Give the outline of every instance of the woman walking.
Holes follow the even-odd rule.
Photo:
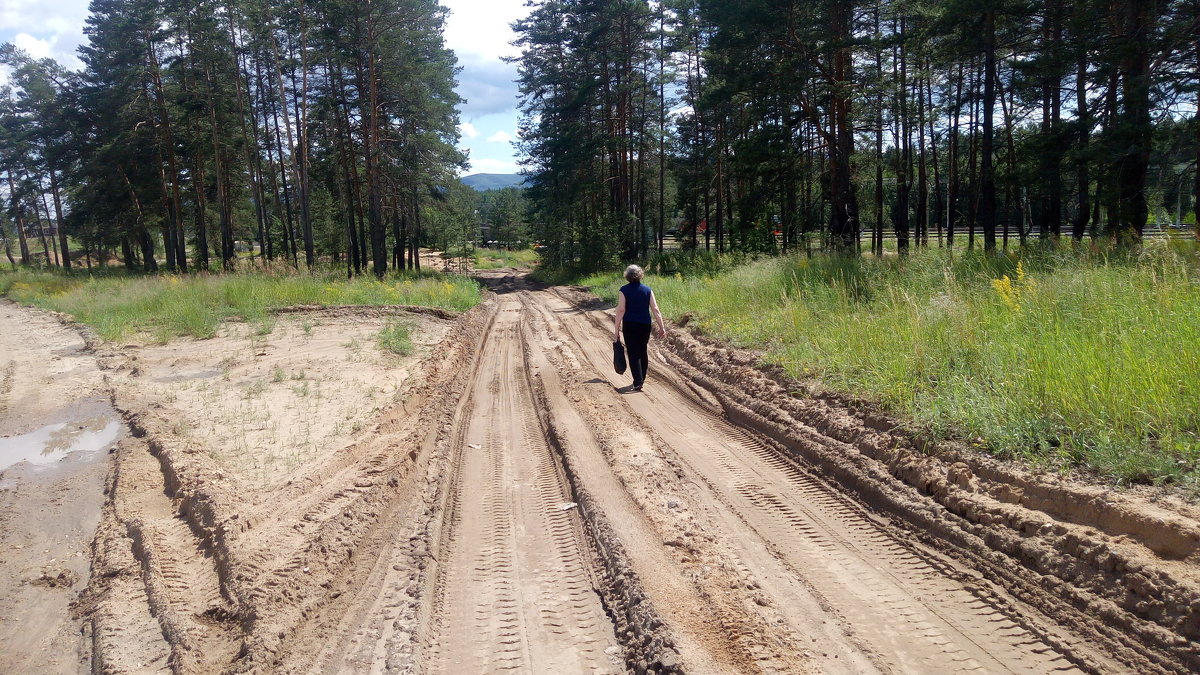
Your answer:
[[[632,391],[641,391],[645,380],[648,368],[647,346],[652,330],[651,311],[657,323],[660,338],[666,335],[665,325],[652,290],[641,282],[645,271],[637,265],[631,265],[625,270],[624,277],[629,283],[621,287],[615,316],[614,341],[620,342],[623,329],[630,370],[633,377]]]

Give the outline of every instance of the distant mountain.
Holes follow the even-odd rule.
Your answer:
[[[460,179],[462,183],[478,191],[484,191],[500,189],[511,187],[520,187],[524,182],[524,177],[517,174],[494,174],[481,173],[465,176]]]

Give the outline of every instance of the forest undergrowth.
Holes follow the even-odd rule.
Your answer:
[[[1085,245],[1034,246],[1006,255],[930,250],[882,259],[825,256],[727,260],[705,255],[696,266],[677,260],[651,261],[647,267],[681,271],[647,276],[665,313],[737,345],[757,348],[795,377],[875,402],[906,420],[919,433],[960,440],[1001,457],[1022,459],[1047,470],[1085,469],[1116,483],[1178,484],[1194,495],[1200,493],[1200,252],[1193,243],[1154,242],[1132,252]],[[577,279],[613,303],[622,280],[616,272]]]
[[[286,271],[251,272],[227,275],[91,276],[25,271],[0,274],[0,294],[21,303],[65,313],[94,328],[101,337],[112,342],[143,333],[159,343],[176,336],[213,337],[222,321],[236,317],[256,324],[259,333],[269,333],[274,322],[270,310],[297,305],[341,306],[352,305],[410,305],[465,311],[482,301],[480,286],[467,277],[432,273],[392,272],[381,281],[364,275],[347,281],[344,270],[331,269],[309,273]]]

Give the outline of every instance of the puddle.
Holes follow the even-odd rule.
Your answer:
[[[222,371],[210,369],[208,370],[202,370],[190,373],[184,373],[175,375],[161,376],[152,379],[156,382],[165,383],[174,383],[183,382],[200,379],[207,379],[215,377],[222,374]]]
[[[0,471],[23,461],[38,467],[50,466],[72,453],[81,453],[79,457],[84,458],[107,448],[120,438],[122,423],[112,415],[100,414],[85,419],[48,425],[29,433],[12,437],[0,438]]]

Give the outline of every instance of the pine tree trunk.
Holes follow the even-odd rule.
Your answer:
[[[246,163],[246,169],[250,175],[251,197],[254,203],[259,245],[259,256],[265,255],[267,248],[265,238],[266,223],[265,198],[262,182],[261,154],[259,150],[259,142],[257,119],[251,110],[248,115],[246,100],[250,84],[250,76],[248,68],[243,61],[243,50],[239,43],[233,3],[229,1],[225,8],[228,22],[234,78],[234,84]]]
[[[660,1],[658,5],[659,13],[659,118],[659,147],[658,166],[659,170],[658,183],[658,217],[657,250],[660,254],[664,251],[665,228],[665,146],[666,132],[665,65],[665,3]]]
[[[932,77],[928,77],[926,81],[928,100],[928,108],[931,113],[929,117],[929,134],[933,175],[934,207],[934,218],[936,223],[937,241],[940,247],[942,243],[944,218],[943,211],[944,206],[940,171],[937,139],[935,123],[937,117],[934,107]],[[926,66],[926,71],[932,75],[932,65],[927,59]]]
[[[59,184],[56,171],[51,168],[49,172],[52,196],[53,200],[57,225],[57,229],[60,240],[61,250],[61,259],[64,269],[69,271],[72,266],[72,262],[66,233],[63,227],[63,219],[62,204]]]
[[[850,94],[847,90],[853,79],[853,53],[848,43],[853,31],[853,3],[836,0],[830,0],[830,22],[831,42],[839,45],[833,55],[830,105],[834,143],[832,148],[831,175],[832,196],[830,226],[830,234],[834,247],[841,251],[852,251],[856,241],[859,224],[857,199],[852,181],[851,162],[854,151],[854,130],[850,120],[851,108]]]
[[[1200,239],[1200,39],[1197,39],[1195,47],[1196,64],[1195,75],[1197,90],[1197,113],[1193,121],[1195,128],[1195,150],[1196,168],[1194,189],[1193,212],[1195,220],[1194,228],[1197,239]]]
[[[382,211],[382,181],[379,164],[381,122],[379,118],[378,78],[376,20],[374,13],[374,1],[366,0],[366,72],[360,64],[358,75],[360,99],[366,102],[362,114],[364,154],[367,189],[367,207],[369,234],[371,249],[372,270],[376,277],[382,279],[387,269],[386,232]]]
[[[1047,178],[1048,197],[1047,202],[1049,233],[1056,239],[1061,236],[1062,224],[1062,173],[1063,146],[1061,112],[1062,70],[1058,62],[1060,57],[1062,37],[1061,0],[1056,0],[1051,5],[1051,24],[1050,31],[1051,55],[1054,60],[1054,74],[1049,78],[1050,90],[1050,132],[1051,150],[1049,156]]]
[[[918,189],[916,213],[917,227],[916,235],[918,245],[928,247],[928,203],[929,199],[928,186],[925,126],[925,115],[922,79],[918,79],[916,85],[917,122],[918,144],[918,161],[917,165],[918,177]]]
[[[1081,49],[1077,65],[1076,83],[1077,97],[1077,119],[1080,131],[1078,148],[1077,175],[1078,205],[1072,233],[1073,239],[1082,240],[1086,233],[1091,207],[1089,201],[1089,192],[1090,180],[1088,171],[1089,167],[1086,150],[1089,142],[1090,119],[1086,95],[1087,75],[1087,63],[1086,50]]]
[[[160,179],[163,183],[164,193],[169,183],[170,189],[170,204],[167,210],[169,218],[165,226],[170,232],[169,240],[174,252],[168,255],[168,270],[173,270],[176,266],[180,272],[187,272],[186,239],[183,223],[180,178],[175,151],[175,143],[164,91],[158,59],[152,41],[147,37],[145,44],[150,77],[154,88],[155,101],[158,107],[161,150],[166,160],[166,176],[160,168]]]
[[[1125,55],[1120,64],[1120,73],[1122,80],[1121,130],[1122,146],[1126,149],[1117,160],[1115,168],[1118,182],[1118,216],[1112,226],[1118,228],[1121,233],[1141,238],[1148,218],[1148,206],[1145,194],[1153,131],[1150,107],[1150,39],[1155,18],[1154,12],[1155,0],[1126,0],[1122,7],[1124,15],[1122,40],[1125,45]]]
[[[960,63],[956,80],[954,105],[950,126],[950,143],[948,152],[949,174],[948,179],[946,220],[947,218],[947,246],[953,249],[955,230],[958,218],[958,198],[960,189],[959,122],[962,104],[963,68]]]
[[[214,81],[210,64],[205,63],[206,92],[213,160],[213,167],[221,238],[222,268],[228,272],[234,270],[236,254],[234,244],[231,206],[228,193],[227,168],[228,162],[224,161],[222,148],[219,139],[219,131],[214,94]],[[207,237],[205,237],[204,267],[208,268]]]
[[[724,119],[718,118],[715,126],[716,130],[716,191],[715,212],[718,252],[723,252],[724,210],[725,201],[724,150],[724,139],[723,135],[724,125]],[[708,248],[709,230],[706,230],[706,251]]]
[[[993,136],[996,81],[996,61],[995,10],[989,9],[984,12],[985,52],[985,69],[983,103],[983,128],[981,146],[981,181],[980,212],[984,234],[985,251],[994,251],[996,247],[996,193],[995,184]]]
[[[1022,246],[1025,242],[1024,215],[1017,183],[1016,154],[1013,130],[1013,118],[1012,111],[1016,105],[1010,89],[1007,98],[1002,78],[997,78],[997,93],[1002,109],[1002,114],[1004,121],[1007,155],[1008,177],[1006,184],[1006,211],[1003,232],[1003,238],[1005,250],[1009,247],[1010,224],[1015,221],[1019,240]]]
[[[279,110],[280,106],[279,101],[268,99],[274,128],[274,150],[278,159],[278,177],[283,197],[282,202],[284,219],[283,242],[286,255],[291,258],[292,265],[298,268],[298,254],[295,235],[295,225],[292,206],[294,201],[293,192],[289,184],[287,162],[284,152],[283,140],[280,129]]]
[[[899,121],[895,142],[897,151],[896,156],[896,204],[893,216],[898,251],[901,255],[908,253],[910,242],[910,194],[911,188],[909,171],[911,163],[910,133],[907,107],[907,63],[905,41],[906,24],[903,17],[896,28],[896,33],[899,37],[899,46],[894,52],[893,73],[897,80],[896,112]]]
[[[969,122],[970,136],[968,170],[968,181],[971,188],[970,201],[968,205],[968,249],[973,250],[975,246],[975,237],[978,220],[980,196],[979,183],[976,173],[978,162],[978,143],[979,135],[977,131],[979,117],[978,104],[980,97],[979,87],[981,78],[975,67],[976,62],[973,58],[971,66],[972,73],[971,94],[971,110]]]

